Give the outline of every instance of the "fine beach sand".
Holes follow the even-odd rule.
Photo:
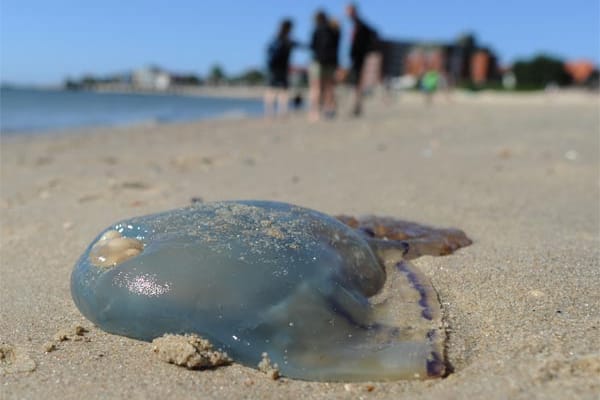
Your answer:
[[[0,354],[0,395],[3,399],[204,398],[442,399],[596,398],[600,392],[599,133],[599,101],[596,95],[581,93],[544,95],[456,95],[453,101],[440,97],[431,109],[424,106],[422,98],[408,95],[388,106],[373,98],[362,119],[341,118],[309,125],[300,115],[286,121],[232,120],[94,130],[89,132],[2,138],[1,152]],[[196,196],[206,201],[229,199],[265,199],[285,201],[334,214],[381,214],[438,226],[462,228],[475,242],[448,257],[424,257],[413,261],[432,281],[439,293],[449,326],[448,357],[454,371],[445,379],[354,384],[272,380],[257,371],[236,364],[208,371],[191,371],[159,361],[146,343],[104,333],[81,315],[71,300],[69,281],[73,264],[98,232],[116,220],[186,205]],[[45,348],[57,333],[75,325],[88,329],[81,340],[56,341],[56,350],[46,353]]]

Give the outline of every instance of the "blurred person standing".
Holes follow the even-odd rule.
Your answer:
[[[334,117],[336,106],[335,95],[335,76],[338,64],[338,51],[340,39],[340,33],[339,26],[336,21],[329,21],[326,14],[320,10],[315,15],[315,28],[311,38],[310,47],[313,53],[313,60],[309,68],[310,99],[309,120],[314,121],[319,120],[322,112],[326,117]]]
[[[289,81],[288,76],[290,64],[290,56],[293,48],[299,46],[298,42],[294,41],[290,38],[291,31],[293,27],[293,23],[291,19],[284,19],[280,24],[278,32],[275,38],[269,45],[267,55],[268,77],[268,88],[264,97],[265,117],[284,116],[287,112],[288,108],[289,94],[288,95]]]
[[[333,37],[332,53],[333,57],[332,67],[333,71],[331,78],[325,87],[324,102],[324,112],[326,117],[331,118],[335,116],[337,107],[337,103],[335,94],[336,88],[336,84],[338,81],[339,57],[339,49],[341,37],[341,31],[339,21],[335,19],[330,19],[329,24]]]
[[[440,85],[442,80],[441,75],[437,69],[428,66],[426,71],[421,78],[420,81],[421,90],[422,90],[425,96],[425,102],[427,105],[431,105],[433,101],[433,97],[435,93],[438,89]]]
[[[364,92],[370,81],[375,81],[380,78],[381,56],[378,52],[379,48],[379,40],[377,32],[371,27],[365,23],[359,15],[356,5],[350,3],[346,9],[346,13],[353,23],[354,27],[351,42],[350,56],[352,64],[351,71],[353,82],[355,85],[355,92],[354,103],[352,112],[354,116],[359,116],[362,112],[362,100]]]

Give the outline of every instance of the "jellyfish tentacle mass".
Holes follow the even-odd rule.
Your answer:
[[[107,332],[147,341],[166,334],[196,333],[230,355],[235,361],[255,368],[265,351],[284,376],[303,380],[340,381],[388,380],[442,376],[445,372],[443,348],[445,336],[437,294],[427,278],[406,260],[422,254],[447,254],[471,242],[461,231],[430,228],[386,218],[368,217],[357,219],[342,216],[335,218],[316,211],[284,203],[261,201],[230,201],[198,204],[162,213],[129,219],[110,226],[98,235],[77,262],[71,277],[71,289],[74,302],[85,317]]]

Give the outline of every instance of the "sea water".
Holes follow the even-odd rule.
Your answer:
[[[230,118],[256,116],[262,114],[262,102],[257,99],[222,98],[167,94],[102,93],[82,91],[0,88],[0,131],[3,135],[8,134],[39,133],[47,131],[59,131],[95,127],[116,126],[132,124],[181,122],[212,118]]]

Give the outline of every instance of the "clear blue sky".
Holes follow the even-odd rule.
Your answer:
[[[0,0],[0,79],[5,82],[45,84],[60,83],[66,76],[79,77],[85,73],[104,74],[122,71],[154,63],[173,71],[205,74],[216,61],[223,65],[227,73],[237,73],[248,67],[261,67],[264,63],[265,47],[281,17],[290,16],[296,21],[294,36],[301,41],[308,41],[314,11],[320,7],[343,22],[344,44],[341,51],[346,54],[350,24],[344,16],[345,1],[281,0],[232,1],[228,0],[208,0],[155,2],[134,0],[73,1],[55,0]],[[364,18],[378,29],[382,37],[403,39],[452,40],[465,31],[474,31],[481,43],[495,50],[504,64],[542,51],[569,59],[585,58],[600,64],[599,36],[600,0],[448,0],[423,1],[411,0],[370,0],[357,3]],[[296,64],[306,62],[307,55],[297,51],[293,60]]]

